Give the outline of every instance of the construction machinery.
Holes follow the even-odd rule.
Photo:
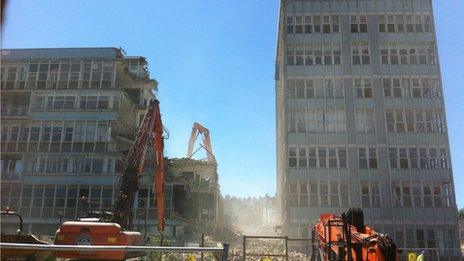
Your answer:
[[[23,228],[23,218],[18,212],[11,211],[8,207],[1,211],[1,216],[2,226],[0,240],[1,243],[18,243],[31,244],[44,245],[48,245],[51,243],[40,239],[33,235],[24,233]],[[44,260],[53,254],[48,251],[37,251],[32,249],[28,250],[17,250],[7,249],[1,248],[1,252],[2,260]],[[14,231],[8,231],[6,222],[5,221],[12,218],[17,219],[18,223],[18,228],[14,229]]]
[[[55,245],[100,245],[113,246],[124,245],[128,246],[133,245],[143,245],[143,238],[140,232],[131,231],[133,221],[135,206],[140,185],[140,179],[146,158],[149,145],[153,145],[154,156],[155,202],[157,211],[158,231],[162,233],[164,229],[164,157],[163,150],[164,146],[163,135],[164,130],[162,124],[158,100],[152,100],[140,126],[133,145],[126,158],[126,163],[120,181],[119,195],[114,206],[114,214],[109,218],[98,217],[93,214],[75,221],[70,221],[62,223],[55,236]],[[93,259],[120,260],[131,257],[143,255],[143,253],[137,252],[111,251],[90,251],[88,252],[70,251],[68,252],[60,252],[59,257],[78,259]]]
[[[208,163],[216,163],[216,160],[212,150],[212,148],[209,130],[197,122],[194,122],[194,124],[192,128],[191,136],[189,140],[187,156],[187,158],[192,158],[193,155],[201,148],[205,149],[207,155],[207,159]],[[196,149],[194,152],[194,145],[196,141],[196,140],[199,135],[202,135],[203,143],[204,144],[200,144],[200,148]]]
[[[341,217],[331,214],[322,214],[314,226],[312,234],[312,252],[311,261],[318,261],[322,260],[327,261],[393,261],[399,260],[399,252],[395,244],[388,235],[382,234],[377,232],[372,228],[364,225],[363,211],[358,208],[350,208],[347,213],[343,213]]]

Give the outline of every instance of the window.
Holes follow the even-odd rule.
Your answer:
[[[303,32],[303,16],[301,15],[296,15],[295,18],[295,34],[302,34]]]
[[[293,16],[289,15],[287,15],[286,20],[286,33],[288,34],[292,34],[294,33]]]
[[[339,207],[340,205],[339,192],[339,188],[338,183],[334,182],[331,182],[330,185],[330,205],[334,207]]]
[[[372,110],[357,110],[356,113],[356,126],[357,132],[375,132],[374,111]]]
[[[316,33],[321,33],[321,16],[315,15],[317,16],[313,16],[314,29],[313,32]]]
[[[320,200],[321,206],[329,206],[329,197],[328,184],[326,183],[322,183],[322,182],[319,184],[320,188]]]
[[[289,148],[289,167],[297,167],[297,161],[296,148]]]
[[[286,55],[286,65],[295,65],[295,59],[294,52],[294,48],[289,46],[288,48],[287,46]]]
[[[392,169],[398,169],[398,156],[397,149],[395,148],[389,148],[388,150],[389,156],[389,161],[391,170]]]
[[[285,86],[287,90],[287,98],[295,98],[295,87],[294,85],[295,81],[293,80],[286,80],[286,82]]]
[[[409,164],[408,160],[407,149],[405,148],[399,148],[399,163],[400,169],[409,169]]]
[[[330,18],[332,18],[328,15],[324,15],[323,17],[322,15],[323,21],[323,33],[331,33],[331,23]]]
[[[310,206],[314,207],[315,206],[319,206],[319,202],[318,197],[319,193],[318,192],[318,187],[317,182],[310,182],[309,185],[309,202]]]
[[[309,15],[305,15],[304,18],[304,28],[305,34],[311,34],[312,32],[312,17]]]
[[[369,65],[370,63],[369,49],[368,45],[364,43],[365,44],[354,44],[352,47],[352,64],[355,65]]]
[[[403,97],[403,87],[407,86],[407,85],[406,81],[403,81],[403,86],[401,85],[401,81],[402,82],[400,78],[384,78],[382,81],[382,85],[384,92],[384,96],[387,97],[392,98],[396,98]],[[406,80],[408,79],[404,79],[402,80]]]
[[[379,190],[379,186],[377,182],[372,182],[371,184],[367,183],[362,183],[361,186],[361,196],[362,206],[365,207],[380,208],[381,206],[380,194]]]
[[[369,186],[370,185],[366,183],[361,185],[361,196],[362,206],[365,207],[370,208],[371,206],[370,199],[370,195],[369,190],[370,192]]]
[[[298,152],[298,164],[300,168],[306,168],[307,166],[307,158],[306,149],[304,148],[299,148]]]
[[[453,194],[452,189],[452,184],[448,183],[444,183],[443,185],[444,195],[445,207],[453,207],[454,205],[452,194]]]
[[[370,79],[362,78],[356,78],[352,80],[354,81],[353,82],[355,90],[355,97],[358,98],[372,98],[373,95],[371,81]]]
[[[335,33],[339,33],[339,26],[340,28],[339,22],[340,24],[339,20],[340,20],[338,15],[332,15],[332,32]]]
[[[317,149],[318,153],[318,162],[319,168],[326,168],[327,166],[327,153],[326,148],[322,148],[322,147]]]
[[[376,149],[374,148],[359,148],[358,150],[359,168],[364,169],[377,169],[377,156]]]
[[[80,108],[83,109],[96,109],[97,107],[98,96],[81,96],[80,99]]]

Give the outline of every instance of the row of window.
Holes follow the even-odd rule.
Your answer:
[[[418,183],[416,184],[405,184],[401,185],[397,184],[392,184],[392,193],[394,200],[394,205],[398,207],[416,207],[414,208],[429,207],[439,208],[446,207],[451,207],[454,205],[452,199],[452,189],[450,183],[440,184],[422,184]]]
[[[339,45],[329,45],[331,44],[323,45],[319,45],[316,44],[312,45],[299,46],[293,47],[289,46],[286,51],[286,65],[293,65],[300,66],[325,65],[327,66],[332,65],[341,65],[341,50]]]
[[[340,20],[338,15],[297,15],[293,16],[288,14],[286,17],[286,34],[301,34],[324,33],[339,33],[340,29]]]
[[[437,53],[435,47],[431,45],[426,45],[415,47],[399,46],[394,46],[390,47],[382,46],[380,50],[381,64],[401,65],[436,65],[438,62]],[[328,66],[337,65],[341,65],[341,50],[337,47],[325,46],[311,47],[310,45],[306,45],[304,49],[301,47],[288,47],[286,53],[286,65],[293,66],[303,66],[324,65]],[[352,45],[352,54],[351,59],[352,65],[370,65],[370,52],[368,44],[364,43],[361,43]]]
[[[1,138],[2,142],[8,141],[13,142],[75,142],[108,142],[111,138],[111,128],[108,121],[76,121],[56,122],[58,121],[49,122],[43,121],[45,122],[31,122],[30,125],[16,126],[3,126],[2,129]]]
[[[382,85],[384,92],[384,96],[387,97],[398,98],[402,97],[411,98],[436,98],[441,97],[441,93],[440,80],[436,77],[421,77],[411,76],[413,77],[391,78],[384,78],[382,81]]]
[[[430,14],[387,14],[377,15],[378,23],[378,30],[382,33],[425,33],[433,32],[432,20]],[[338,15],[322,15],[300,14],[294,15],[286,15],[286,34],[302,34],[325,33],[340,33],[340,19]],[[368,33],[368,15],[350,15],[350,33]]]
[[[383,90],[384,96],[388,98],[399,98],[403,97],[410,98],[437,98],[441,96],[440,80],[436,77],[421,77],[413,76],[411,77],[405,77],[383,78],[381,82]],[[321,99],[344,98],[344,87],[342,79],[290,79],[286,81],[287,95],[288,98],[304,99]],[[354,94],[355,98],[373,98],[373,84],[371,78],[353,78]]]
[[[420,33],[427,32],[425,33],[433,32],[432,19],[430,14],[393,14],[377,15],[379,32],[384,33],[386,32],[391,33]]]
[[[308,99],[312,99],[317,98],[317,99],[340,98],[344,97],[343,79],[290,79],[286,81],[287,93],[287,98]]]
[[[450,170],[450,163],[448,153],[446,148],[441,148],[407,147],[409,148],[401,147],[403,148],[390,147],[388,149],[390,168],[393,169],[409,169],[432,170]]]
[[[287,122],[287,131],[290,133],[346,133],[346,119],[345,110],[337,109],[290,109],[288,113]],[[386,118],[385,121],[387,132],[398,133],[442,133],[446,132],[443,110],[386,110],[385,114]],[[356,131],[362,133],[372,133],[376,132],[375,113],[373,109],[357,109],[355,112],[355,121]]]
[[[1,66],[1,89],[36,89],[40,90],[47,89],[89,89],[112,88],[115,68],[115,63],[111,61],[42,61],[40,62],[31,62],[27,64],[15,65],[17,64],[6,64]]]
[[[30,155],[25,156],[24,163],[22,158],[15,155],[3,155],[0,164],[2,173],[7,175],[12,172],[19,174],[23,172],[30,173],[39,173],[56,174],[61,173],[78,174],[113,173],[114,171],[115,159],[108,157],[102,157],[98,155],[76,156],[71,155],[67,156],[45,155],[46,156]]]
[[[46,155],[44,156],[27,156],[25,159],[25,167],[24,165],[25,172],[32,173],[71,173],[69,174],[75,173],[82,174],[101,173],[105,174],[114,172],[115,160],[114,158],[91,155],[83,156],[66,156],[68,157],[60,156]]]
[[[343,197],[342,206],[349,206],[349,188],[346,182],[333,182],[329,183],[323,182],[317,182],[313,181],[308,183],[289,183],[290,202],[290,206],[310,207],[321,206],[329,206],[336,207],[340,206],[339,196]],[[392,193],[395,206],[422,208],[440,208],[453,206],[451,185],[449,183],[443,184],[424,184],[404,185],[400,186],[392,183]],[[372,208],[381,208],[382,205],[379,186],[378,182],[370,181],[372,182],[364,182],[360,183],[361,201],[363,207]]]
[[[434,65],[438,63],[437,51],[433,44],[426,44],[424,45],[418,45],[408,46],[404,45],[382,46],[380,48],[381,64],[400,65],[398,64],[407,65],[409,64],[414,65]]]
[[[118,189],[110,186],[80,186],[30,185],[10,185],[2,184],[1,193],[1,205],[2,209],[7,206],[14,210],[18,210],[23,217],[40,218],[59,218],[60,213],[66,219],[73,219],[84,214],[86,210],[93,209],[112,210],[114,199],[118,194]],[[139,198],[138,207],[145,210],[152,209],[145,214],[155,215],[154,206],[154,196],[152,188],[143,187],[139,190],[138,197]],[[172,200],[172,187],[165,187],[165,207],[170,209]]]
[[[399,247],[416,248],[430,248],[432,249],[437,248],[441,249],[446,248],[451,249],[455,248],[456,241],[455,230],[454,228],[448,226],[444,227],[442,226],[435,228],[432,226],[422,226],[410,227],[406,226],[405,228],[397,225],[395,228],[395,242]]]
[[[287,123],[287,131],[290,133],[313,133],[317,132],[330,133],[346,133],[346,111],[341,109],[333,109],[304,109],[290,110],[288,114]]]
[[[386,124],[387,132],[402,133],[442,133],[446,132],[446,127],[445,125],[443,111],[441,110],[386,110],[385,114],[386,116]]]
[[[342,147],[335,148],[337,147],[328,148],[324,147],[314,148],[289,148],[289,167],[310,168],[347,168],[347,152],[346,148]]]
[[[302,207],[334,206],[333,207],[347,206],[350,204],[349,199],[349,186],[346,182],[331,181],[333,182],[314,182],[295,184],[293,183],[289,184],[289,190],[290,194],[289,199],[289,205],[293,207],[299,206]]]
[[[390,169],[410,169],[433,170],[446,170],[450,169],[449,159],[449,155],[446,148],[433,148],[417,147],[404,148],[388,147]],[[347,149],[343,147],[288,147],[288,167],[293,168],[347,168]],[[358,160],[358,167],[361,169],[378,169],[378,162],[377,149],[373,147],[358,148],[357,154]]]
[[[84,96],[43,96],[39,97],[33,101],[32,108],[49,109],[104,109],[113,108],[118,109],[119,105],[118,100],[115,98],[109,96],[89,95]]]

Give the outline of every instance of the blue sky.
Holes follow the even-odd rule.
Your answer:
[[[166,155],[172,157],[185,157],[191,127],[194,121],[200,122],[211,130],[213,148],[219,163],[219,175],[223,194],[239,196],[256,196],[275,193],[275,121],[274,72],[278,0],[186,1],[111,1],[107,0],[91,1],[10,0],[6,10],[6,19],[2,37],[2,48],[89,47],[121,47],[130,55],[140,55],[149,58],[151,75],[159,81],[159,93],[164,124],[170,131],[170,139],[166,141]],[[464,12],[464,3],[460,0],[434,0],[443,78],[444,83],[458,205],[464,207],[464,180],[464,125],[459,118],[464,109],[460,75],[464,67],[464,56],[461,50],[464,39],[464,27],[457,24]]]

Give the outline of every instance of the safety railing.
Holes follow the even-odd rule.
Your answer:
[[[87,252],[98,251],[113,251],[136,252],[166,252],[189,253],[221,253],[221,261],[227,261],[228,259],[229,243],[223,243],[221,247],[184,247],[162,246],[113,246],[69,245],[51,245],[35,244],[13,243],[0,243],[0,249],[23,250],[49,251],[53,252],[68,251],[83,251]]]

